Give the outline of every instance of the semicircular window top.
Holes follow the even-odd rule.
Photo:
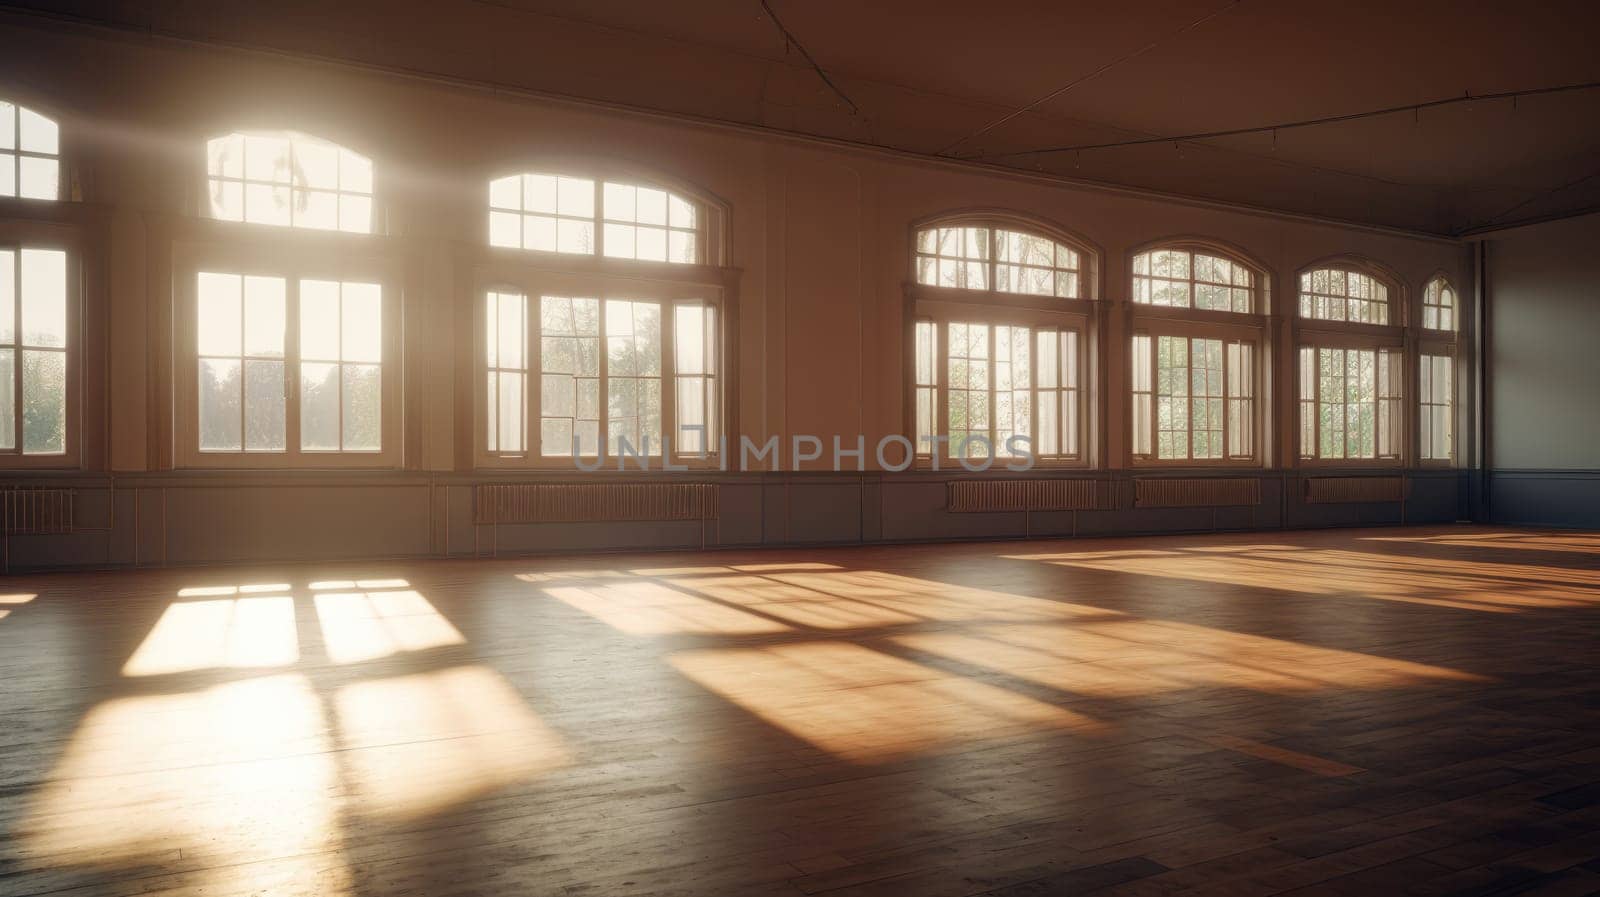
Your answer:
[[[1390,323],[1390,299],[1388,286],[1375,276],[1358,270],[1328,267],[1304,272],[1300,275],[1299,315],[1303,318],[1385,325]]]
[[[1245,265],[1217,253],[1178,247],[1161,247],[1139,253],[1133,260],[1133,301],[1138,304],[1242,313],[1252,313],[1258,307],[1255,298],[1259,285],[1256,275]]]
[[[979,224],[930,226],[917,231],[915,259],[917,283],[930,286],[1067,298],[1084,298],[1084,253],[1051,238],[1018,230]]]
[[[492,180],[489,189],[489,241],[492,246],[528,250],[680,264],[702,264],[705,258],[704,213],[697,202],[676,193],[649,185],[547,173],[526,173]]]
[[[365,234],[374,231],[373,170],[372,160],[331,142],[297,132],[237,132],[207,141],[207,178],[210,217],[220,220]]]
[[[55,121],[23,106],[0,100],[0,197],[18,197],[27,199],[58,200],[60,196],[59,126]]]

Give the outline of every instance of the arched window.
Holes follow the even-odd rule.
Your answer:
[[[922,285],[1070,298],[1081,298],[1083,257],[1079,251],[1047,237],[1006,228],[973,224],[930,227],[918,230],[916,254],[917,280]]]
[[[28,108],[0,100],[0,197],[18,197],[30,199],[57,200],[60,196],[59,128],[56,122]]]
[[[1149,250],[1134,256],[1132,300],[1137,304],[1247,313],[1255,311],[1259,277],[1246,265],[1217,253],[1174,246]]]
[[[1045,462],[1084,463],[1087,459],[1084,430],[1087,413],[1087,341],[1095,305],[1085,300],[1091,284],[1091,256],[1085,247],[1007,218],[976,218],[933,223],[916,230],[913,257],[917,311],[909,334],[913,357],[908,423],[917,456],[936,468],[941,459],[962,459],[969,464],[1031,455]]]
[[[696,202],[673,192],[643,184],[546,173],[528,173],[493,180],[489,190],[489,239],[492,246],[679,264],[704,264],[703,213]]]
[[[1419,341],[1418,403],[1419,407],[1418,453],[1421,461],[1448,464],[1454,460],[1454,432],[1456,339],[1459,317],[1456,291],[1442,275],[1435,275],[1425,286],[1422,296],[1422,332]]]
[[[533,172],[498,178],[489,183],[489,244],[526,253],[496,253],[478,276],[476,314],[483,366],[477,389],[480,420],[477,461],[482,466],[585,468],[604,463],[712,465],[719,459],[724,426],[723,329],[726,283],[713,237],[720,227],[720,211],[714,204],[619,173],[590,170],[575,173]],[[640,263],[657,263],[685,269],[671,272]]]
[[[1390,324],[1389,288],[1384,282],[1370,273],[1351,268],[1324,267],[1302,273],[1300,277],[1299,314],[1301,318],[1386,325]]]
[[[1178,241],[1151,247],[1133,255],[1131,290],[1134,313],[1131,347],[1131,453],[1136,464],[1258,464],[1259,395],[1264,331],[1262,292],[1263,272],[1223,250],[1197,241]]]
[[[1453,332],[1457,329],[1456,300],[1456,293],[1449,283],[1441,276],[1436,276],[1428,282],[1423,292],[1423,304],[1422,325],[1424,329]]]
[[[1404,335],[1391,297],[1399,295],[1398,283],[1367,263],[1353,260],[1320,264],[1299,274],[1298,317],[1295,327],[1298,352],[1299,455],[1302,459],[1319,462],[1365,462],[1400,463],[1404,441]]]
[[[207,141],[207,166],[209,213],[214,219],[293,227],[363,233],[373,232],[373,167],[370,159],[328,141],[293,132],[238,132]]]

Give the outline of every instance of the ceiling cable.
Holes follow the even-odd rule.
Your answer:
[[[1266,125],[1173,136],[1158,136],[1111,142],[1059,146],[974,156],[969,160],[986,161],[1024,156],[1107,149],[1185,141],[1195,141],[1272,132],[1275,141],[1277,131],[1333,124],[1384,116],[1411,111],[1420,123],[1421,110],[1458,104],[1482,102],[1531,96],[1600,89],[1600,81],[1580,83],[1476,95],[1468,92],[1461,96],[1354,113]]]
[[[787,47],[792,46],[805,58],[818,76],[849,108],[853,116],[859,114],[859,108],[830,78],[802,44],[787,28],[772,8],[767,0],[761,0],[761,4],[766,14],[783,36]]]

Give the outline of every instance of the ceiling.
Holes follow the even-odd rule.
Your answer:
[[[756,0],[279,0],[32,0],[8,4],[139,31],[253,46],[541,91],[1176,194],[1442,234],[1564,215],[1600,207],[1600,89],[1463,103],[1267,133],[1054,153],[1024,151],[1262,127],[1452,98],[1600,81],[1600,57],[1591,46],[1600,15],[1591,0],[1331,0],[1143,0],[1135,2],[892,0],[766,0],[799,45],[790,43]]]

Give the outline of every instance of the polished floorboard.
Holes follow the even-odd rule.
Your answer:
[[[17,576],[0,581],[0,894],[311,895],[685,895],[1204,895],[1585,894],[1600,888],[1600,534],[1448,527],[770,551],[298,565]]]

